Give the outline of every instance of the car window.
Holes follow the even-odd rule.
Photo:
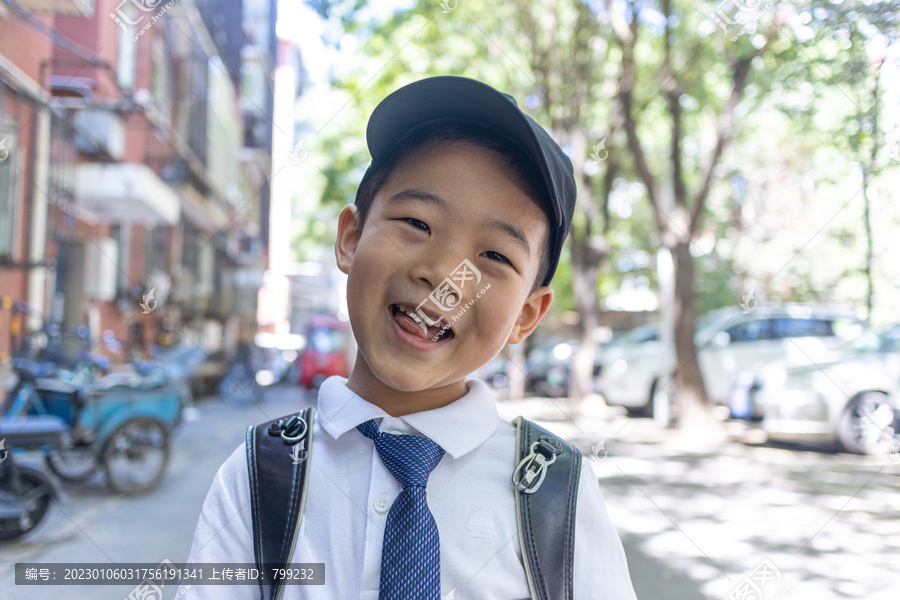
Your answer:
[[[879,350],[883,352],[900,352],[900,325],[897,325],[890,328],[879,337]]]
[[[862,352],[900,352],[900,324],[895,324],[884,327],[866,329],[857,336],[838,346],[838,349],[842,350]]]
[[[832,321],[828,320],[820,319],[780,318],[773,319],[775,325],[774,336],[779,338],[786,337],[792,338],[799,337],[829,337],[835,335],[832,325]]]
[[[638,333],[634,338],[634,342],[640,343],[658,340],[658,332],[656,328],[648,328]]]
[[[730,343],[735,343],[749,341],[756,341],[774,338],[772,323],[767,319],[759,319],[740,323],[727,330],[730,338]]]
[[[658,326],[653,324],[638,327],[616,337],[608,343],[611,345],[616,345],[624,343],[641,343],[658,340]]]

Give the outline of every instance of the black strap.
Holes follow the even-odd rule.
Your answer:
[[[296,544],[305,503],[312,445],[313,407],[300,412],[255,426],[247,427],[246,443],[249,474],[255,562],[260,572],[259,588],[261,600],[278,600],[284,592],[283,584],[274,580],[272,565],[286,566],[290,561]]]
[[[517,466],[513,481],[522,480],[515,492],[519,535],[526,566],[526,573],[533,600],[573,600],[575,514],[582,459],[581,451],[521,416],[515,420],[517,428]],[[262,575],[260,586],[260,600],[279,600],[285,588],[273,580],[270,568],[267,574],[262,567],[266,564],[287,565],[292,557],[297,538],[306,496],[312,439],[313,408],[295,414],[304,420],[308,429],[301,443],[305,445],[305,459],[296,464],[295,457],[303,453],[295,450],[279,436],[272,436],[268,430],[288,425],[287,438],[297,434],[296,421],[291,424],[290,415],[247,429],[247,453],[250,483],[255,561]],[[534,477],[528,482],[524,475],[530,469]]]
[[[518,462],[512,481],[519,483],[515,491],[520,538],[531,593],[534,600],[573,600],[574,564],[574,544],[576,505],[582,458],[579,450],[541,427],[521,417],[516,418]],[[526,474],[530,469],[531,477]]]

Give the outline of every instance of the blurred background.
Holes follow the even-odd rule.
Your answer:
[[[494,388],[502,417],[527,416],[578,445],[594,469],[625,548],[638,598],[894,598],[898,589],[900,424],[900,8],[899,0],[574,0],[492,3],[479,0],[0,0],[0,540],[0,587],[7,598],[59,597],[55,586],[14,586],[13,562],[176,562],[186,560],[202,501],[219,465],[242,441],[245,427],[314,405],[318,386],[330,375],[348,376],[356,353],[346,308],[346,278],[334,264],[333,243],[339,209],[352,201],[370,159],[365,142],[366,120],[380,100],[405,84],[433,75],[471,76],[508,93],[556,139],[573,162],[579,195],[573,226],[555,278],[552,310],[527,342],[506,348],[477,374]],[[126,598],[129,587],[65,587],[66,598]],[[456,590],[456,598],[479,598],[478,590]]]

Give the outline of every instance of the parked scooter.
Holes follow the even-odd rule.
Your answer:
[[[21,418],[0,418],[0,539],[14,539],[35,528],[45,516],[53,499],[61,499],[63,495],[57,483],[36,465],[16,457],[16,451],[24,449],[45,448],[57,448],[62,444],[67,425],[59,418],[54,416],[33,416]]]
[[[250,343],[241,344],[228,372],[219,385],[217,391],[220,397],[227,403],[233,406],[241,406],[251,403],[256,404],[263,399],[263,388],[271,383],[271,379],[261,381],[258,375],[265,365],[261,349]]]

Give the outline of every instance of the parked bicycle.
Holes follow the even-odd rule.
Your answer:
[[[25,418],[50,415],[60,418],[68,427],[68,434],[60,445],[45,452],[47,463],[54,472],[67,481],[84,481],[102,466],[110,486],[117,492],[128,494],[139,493],[153,488],[162,478],[169,456],[169,432],[180,422],[182,405],[182,390],[168,385],[163,375],[126,373],[97,378],[95,369],[86,364],[76,368],[74,372],[58,370],[52,365],[15,358],[14,368],[19,380],[4,402],[4,417]]]

